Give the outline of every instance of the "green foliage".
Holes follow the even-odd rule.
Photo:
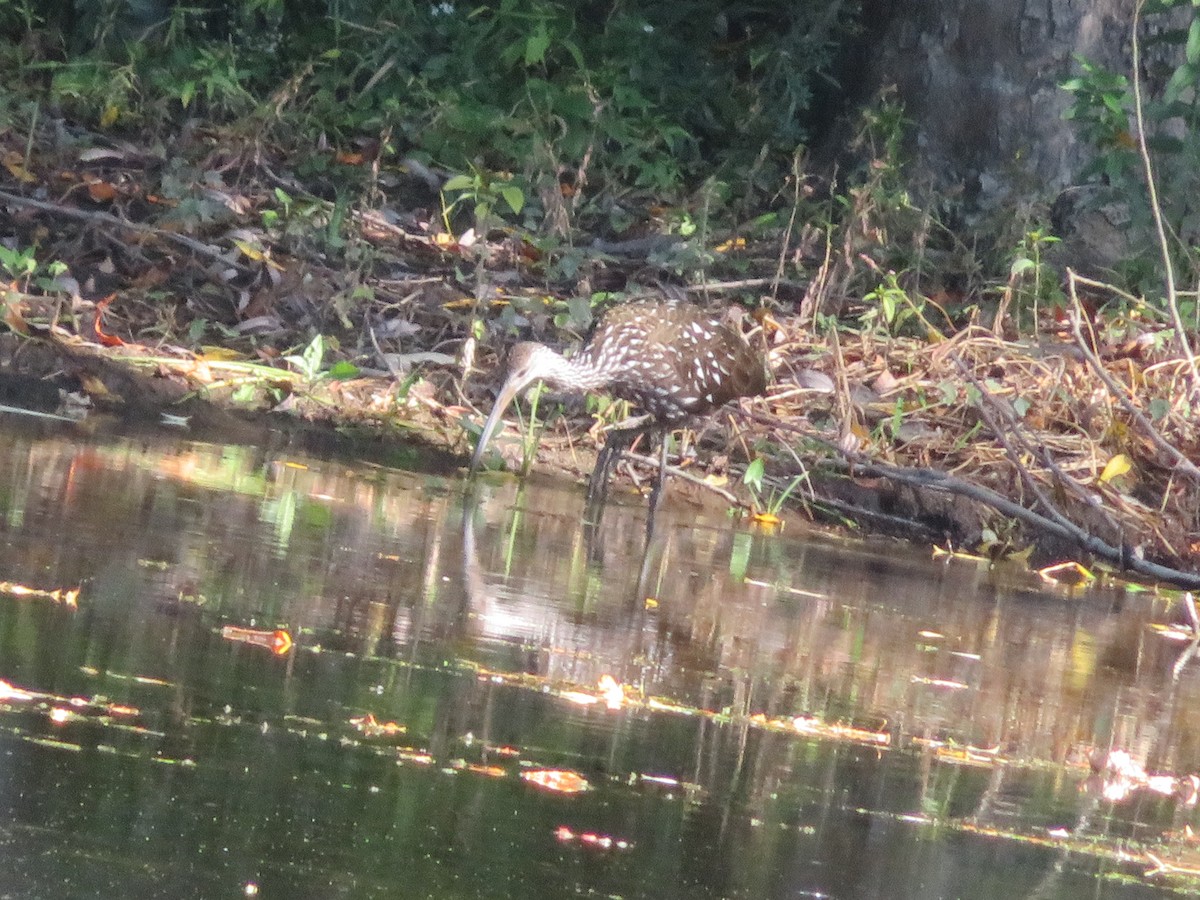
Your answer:
[[[1195,280],[1200,273],[1196,249],[1200,242],[1200,208],[1193,199],[1200,193],[1200,7],[1188,0],[1153,0],[1144,6],[1142,39],[1149,65],[1141,86],[1146,137],[1155,172],[1160,204],[1169,235],[1172,255],[1184,280]],[[1156,258],[1152,219],[1135,129],[1133,85],[1126,76],[1079,58],[1080,74],[1061,85],[1074,96],[1066,117],[1076,123],[1082,135],[1097,152],[1082,174],[1097,186],[1090,201],[1099,206],[1122,210],[1129,219],[1122,227],[1130,243],[1128,259],[1138,261],[1124,273],[1132,288],[1140,292],[1161,292],[1162,273],[1144,261]],[[1179,27],[1183,15],[1187,26]]]
[[[794,476],[788,485],[781,491],[777,486],[766,486],[765,465],[762,456],[756,456],[749,464],[743,476],[743,482],[751,492],[752,505],[759,515],[777,516],[789,498],[805,477],[803,474]]]
[[[751,0],[608,6],[563,0],[504,0],[430,3],[405,0],[243,0],[224,4],[177,4],[162,0],[98,0],[61,5],[39,18],[27,0],[0,1],[0,22],[11,31],[40,32],[60,42],[61,53],[34,62],[51,70],[51,97],[72,114],[103,126],[180,121],[191,114],[233,122],[249,116],[303,142],[319,135],[340,143],[369,134],[389,134],[388,150],[471,176],[487,180],[510,211],[548,201],[564,173],[583,180],[595,190],[634,190],[663,197],[716,170],[750,190],[773,190],[815,118],[814,92],[829,75],[836,47],[853,31],[857,5],[849,0],[801,0],[787,5]],[[466,186],[478,212],[497,212],[496,198],[474,184]]]
[[[1044,258],[1046,251],[1061,240],[1042,226],[1027,231],[1012,252],[1009,274],[1015,302],[1014,313],[1018,318],[1022,310],[1031,309],[1032,323],[1036,328],[1039,308],[1047,303],[1053,307],[1062,307],[1065,303],[1065,296],[1062,290],[1060,273],[1053,267],[1046,264]]]
[[[895,333],[910,319],[916,315],[917,309],[908,293],[899,283],[896,273],[888,273],[883,282],[863,297],[864,303],[869,305],[860,318],[864,325],[882,324],[888,331]]]
[[[37,268],[37,262],[33,247],[22,250],[8,248],[0,244],[0,266],[10,279],[27,284]]]
[[[284,356],[283,359],[291,365],[304,380],[312,382],[324,377],[336,379],[351,379],[359,376],[360,372],[356,366],[343,360],[335,362],[327,371],[322,371],[327,347],[327,339],[318,333],[301,353]]]
[[[468,201],[473,206],[474,226],[480,234],[484,234],[494,220],[494,214],[501,200],[513,214],[519,214],[524,206],[525,192],[509,180],[498,179],[473,167],[471,173],[450,177],[442,187],[442,198],[443,216],[447,231],[452,231],[450,220],[455,207]],[[446,202],[447,193],[457,195],[452,201]]]
[[[918,291],[907,289],[901,285],[899,276],[893,272],[888,272],[881,283],[863,297],[864,303],[869,304],[859,318],[864,327],[882,326],[888,334],[897,334],[908,325],[920,325],[923,334],[929,339],[937,340],[943,337],[935,326],[925,315],[927,306],[931,305],[927,298]]]
[[[0,274],[3,278],[19,285],[22,290],[27,292],[34,288],[45,294],[67,293],[64,276],[69,280],[69,271],[67,265],[59,260],[53,260],[46,263],[39,263],[36,256],[36,247],[10,248],[0,244]]]

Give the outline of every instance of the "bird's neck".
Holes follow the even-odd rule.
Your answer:
[[[569,359],[552,351],[547,359],[544,379],[556,387],[581,391],[597,390],[608,386],[611,381],[611,373],[605,373],[586,350]]]

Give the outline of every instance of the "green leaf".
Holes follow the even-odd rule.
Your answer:
[[[1197,82],[1198,68],[1197,63],[1190,60],[1181,65],[1175,70],[1164,89],[1163,98],[1169,107],[1177,103],[1187,89],[1194,86]],[[1194,28],[1189,30],[1189,58],[1191,51],[1191,42]],[[1200,19],[1197,19],[1193,26],[1200,24]],[[1187,111],[1187,105],[1183,104],[1184,110]],[[1168,108],[1167,115],[1172,113]]]
[[[545,54],[550,44],[550,36],[545,23],[541,21],[535,31],[526,41],[524,59],[525,65],[530,66],[543,63],[545,58]]]
[[[881,313],[885,323],[892,324],[895,314],[895,302],[891,292],[883,291],[879,298]]]
[[[1036,267],[1036,265],[1033,260],[1027,257],[1015,259],[1010,269],[1010,275],[1017,276]]]
[[[561,44],[573,58],[577,67],[581,70],[586,70],[587,68],[583,54],[580,48],[575,42],[568,40],[561,40]]]
[[[245,382],[235,389],[230,398],[233,403],[241,405],[249,405],[255,403],[259,400],[259,394],[258,385],[255,383]]]
[[[525,200],[523,191],[518,187],[514,185],[504,185],[498,188],[500,194],[514,214],[519,214],[524,206]]]
[[[1100,96],[1103,103],[1111,112],[1120,115],[1125,115],[1125,110],[1124,95],[1119,95],[1111,93],[1105,93]]]
[[[747,467],[742,479],[744,484],[756,491],[760,491],[762,487],[762,481],[765,471],[765,464],[762,457],[756,456]]]
[[[1194,18],[1189,26],[1185,51],[1185,58],[1187,64],[1194,67],[1200,64],[1200,18]]]
[[[476,182],[474,177],[466,174],[459,174],[448,179],[442,187],[443,191],[463,191],[468,190],[474,187]]]
[[[737,582],[744,580],[749,565],[751,553],[753,546],[753,536],[748,532],[739,532],[734,535],[730,555],[729,572],[732,579]]]
[[[304,350],[302,356],[302,367],[307,377],[312,377],[319,372],[325,350],[324,337],[319,332]]]
[[[340,380],[345,380],[355,378],[361,374],[361,370],[353,364],[345,360],[339,360],[330,369],[328,374],[332,378]]]

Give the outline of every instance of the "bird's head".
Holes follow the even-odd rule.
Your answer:
[[[508,360],[508,375],[497,396],[494,404],[480,434],[471,462],[469,471],[472,475],[477,471],[484,452],[506,409],[519,394],[536,381],[543,380],[560,385],[566,362],[560,355],[544,345],[532,342],[523,342],[515,345],[510,352]]]

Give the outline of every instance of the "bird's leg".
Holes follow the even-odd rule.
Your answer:
[[[637,426],[610,430],[604,445],[597,458],[596,465],[589,480],[589,486],[587,500],[588,504],[599,503],[603,504],[607,497],[607,484],[615,463],[622,453],[632,442],[633,438],[643,430],[641,425]]]
[[[651,517],[658,508],[662,496],[666,473],[670,432],[663,429],[660,433],[660,450],[659,465],[650,497],[650,505]]]
[[[625,419],[610,428],[590,479],[587,500],[589,505],[595,502],[603,503],[607,496],[607,484],[614,466],[621,455],[633,442],[636,436],[648,430],[651,418],[648,414]]]

